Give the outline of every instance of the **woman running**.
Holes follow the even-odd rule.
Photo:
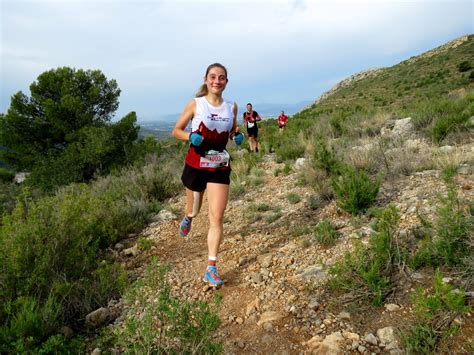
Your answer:
[[[195,98],[189,101],[179,118],[172,133],[174,137],[180,140],[190,141],[190,146],[185,159],[185,166],[181,179],[186,189],[186,204],[185,215],[180,225],[180,233],[181,237],[187,237],[191,231],[192,218],[196,216],[202,204],[203,193],[206,189],[209,208],[209,227],[207,239],[208,249],[208,265],[204,274],[204,281],[213,286],[220,286],[223,282],[218,274],[216,264],[219,248],[223,233],[223,224],[224,212],[228,201],[231,169],[229,153],[225,149],[229,138],[234,139],[238,146],[242,143],[244,136],[240,133],[236,133],[237,123],[237,106],[235,102],[226,100],[221,96],[228,82],[227,71],[222,64],[214,63],[207,68],[203,84],[197,93]],[[192,121],[191,132],[186,132],[185,129],[190,121]]]

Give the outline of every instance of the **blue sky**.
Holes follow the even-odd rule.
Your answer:
[[[247,101],[253,102],[257,111],[259,103],[279,103],[290,104],[315,99],[345,77],[368,68],[389,66],[433,48],[462,35],[474,32],[473,0],[312,0],[185,1],[63,0],[0,0],[0,112],[7,112],[11,95],[21,90],[29,96],[29,86],[42,72],[62,66],[86,69],[99,69],[110,79],[115,79],[122,91],[116,118],[120,118],[131,111],[136,111],[140,121],[180,112],[201,84],[207,64],[220,62],[228,67],[229,83],[224,96],[238,102],[241,111]]]

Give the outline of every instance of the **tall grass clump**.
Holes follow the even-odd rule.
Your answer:
[[[0,167],[0,183],[8,183],[13,181],[15,174],[8,170],[4,168]]]
[[[433,286],[431,290],[421,288],[417,288],[412,296],[416,317],[415,323],[410,328],[404,335],[404,340],[407,352],[411,354],[426,354],[438,352],[437,350],[439,340],[455,333],[459,326],[452,323],[456,317],[470,312],[470,307],[465,304],[466,297],[464,291],[460,290],[454,290],[452,286],[443,282],[441,273],[437,270],[435,274]]]
[[[122,175],[103,178],[91,185],[73,184],[59,189],[54,195],[46,196],[33,200],[28,190],[24,190],[12,212],[4,216],[0,228],[0,328],[0,352],[34,352],[63,324],[81,325],[78,320],[97,307],[106,305],[109,299],[119,297],[127,284],[125,271],[121,267],[104,259],[103,250],[142,226],[150,214],[160,210],[159,202],[175,193],[176,186],[172,177],[163,173],[158,165],[144,167],[142,171],[124,170]]]
[[[415,267],[420,267],[426,265],[455,267],[464,265],[468,257],[473,254],[474,248],[469,242],[474,230],[474,218],[470,211],[463,206],[454,187],[451,187],[446,197],[440,197],[441,205],[437,208],[435,221],[430,222],[423,216],[419,216],[423,226],[425,237],[419,249],[414,256],[413,263]]]
[[[375,228],[376,231],[370,237],[369,243],[366,247],[360,242],[356,243],[355,251],[346,253],[343,260],[335,265],[330,269],[330,273],[333,277],[330,281],[331,288],[342,290],[347,294],[344,297],[350,301],[354,301],[360,299],[368,299],[375,305],[380,305],[391,292],[393,287],[395,276],[403,263],[405,256],[399,247],[396,236],[396,232],[399,221],[399,214],[397,209],[392,204],[383,210],[378,212],[378,218]]]
[[[230,178],[231,179],[230,190],[230,195],[232,199],[238,198],[245,194],[247,185],[250,178],[251,172],[254,172],[257,167],[258,162],[262,159],[259,155],[255,154],[247,154],[245,153],[240,155],[240,157],[232,161],[232,170]]]
[[[302,143],[297,139],[292,139],[286,135],[284,138],[280,139],[276,145],[276,150],[275,148],[277,159],[277,164],[288,160],[294,160],[303,156],[305,152],[305,148]]]
[[[167,268],[157,263],[154,258],[146,271],[144,277],[134,284],[133,288],[125,295],[125,302],[130,305],[124,317],[124,323],[122,327],[106,329],[98,341],[98,346],[106,347],[110,350],[117,348],[126,353],[132,353],[136,354],[149,353],[216,354],[223,352],[222,344],[213,341],[212,336],[220,324],[220,320],[209,304],[203,301],[184,301],[172,296],[170,287],[165,280]]]
[[[20,192],[20,185],[13,183],[4,183],[0,182],[0,227],[2,223],[2,216],[5,214],[10,213],[13,209],[15,205],[17,196]]]
[[[407,110],[407,114],[412,116],[414,125],[416,129],[428,131],[429,134],[435,142],[440,143],[450,134],[459,131],[467,131],[473,128],[469,121],[470,117],[474,116],[474,93],[471,93],[462,98],[456,99],[435,99],[413,104],[411,108]]]
[[[380,187],[381,181],[380,177],[376,178],[375,180],[370,178],[368,174],[363,170],[357,170],[347,165],[342,171],[340,176],[332,178],[332,187],[337,198],[337,202],[340,207],[346,211],[354,215],[362,213],[374,204]]]
[[[335,228],[329,220],[323,220],[317,225],[314,231],[314,236],[317,242],[327,245],[333,245],[336,241],[339,238],[340,234]]]
[[[337,157],[335,151],[332,147],[328,147],[328,144],[326,140],[322,138],[318,138],[315,142],[313,157],[313,163],[314,167],[323,171],[328,175],[332,175],[337,174],[340,170],[342,165],[340,161]]]

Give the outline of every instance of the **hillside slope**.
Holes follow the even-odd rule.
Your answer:
[[[401,108],[414,101],[443,96],[460,88],[467,90],[474,88],[474,80],[470,80],[469,76],[472,70],[463,72],[458,71],[459,64],[467,60],[474,64],[474,34],[463,36],[422,54],[411,58],[389,68],[374,68],[352,75],[337,84],[330,90],[319,97],[311,108],[316,114],[337,106],[341,109],[358,107],[376,107],[391,110]]]
[[[308,204],[308,198],[314,194],[312,188],[294,185],[299,176],[297,170],[287,175],[274,176],[274,171],[284,165],[275,163],[273,155],[268,155],[258,166],[264,180],[263,184],[251,187],[248,193],[230,202],[226,212],[223,241],[219,262],[220,271],[226,283],[217,293],[223,296],[220,305],[214,306],[222,322],[213,339],[224,344],[225,353],[298,353],[312,350],[317,352],[325,346],[335,347],[344,353],[404,353],[400,335],[408,326],[414,316],[410,296],[416,286],[428,287],[433,273],[429,270],[410,273],[384,305],[376,307],[363,303],[341,303],[331,295],[327,286],[328,268],[342,258],[345,252],[351,250],[354,240],[367,240],[371,232],[371,219],[356,220],[336,206],[334,201],[315,209]],[[184,301],[203,300],[213,303],[217,292],[204,288],[201,279],[206,260],[207,204],[194,222],[191,237],[185,241],[178,236],[179,218],[172,214],[164,219],[159,219],[144,230],[141,237],[151,242],[153,246],[137,258],[125,257],[124,262],[136,270],[139,278],[143,277],[143,263],[147,264],[151,256],[156,256],[160,264],[171,265],[171,270],[166,277],[174,296]],[[446,193],[447,187],[440,179],[438,171],[424,171],[384,185],[378,197],[381,204],[388,199],[401,210],[399,233],[408,233],[418,222],[417,214],[419,210],[432,214],[439,193]],[[474,318],[469,316],[460,320],[461,330],[441,346],[458,354],[469,353],[474,339]],[[330,220],[341,235],[334,246],[322,245],[315,240],[312,231],[321,220]],[[463,199],[474,200],[471,175],[461,174],[457,181]],[[141,318],[134,303],[126,303],[123,316],[112,327],[121,328],[124,319]],[[143,305],[153,303],[159,296],[160,290],[143,289]],[[168,211],[181,211],[184,205],[184,197],[171,199]],[[396,342],[389,345],[382,334],[384,329],[394,329]],[[301,201],[289,203],[289,195],[301,196]],[[272,217],[277,210],[278,217]]]

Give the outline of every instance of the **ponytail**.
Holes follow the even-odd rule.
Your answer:
[[[202,84],[198,90],[195,95],[195,97],[202,97],[207,95],[208,91],[207,85],[205,83],[203,84]]]

